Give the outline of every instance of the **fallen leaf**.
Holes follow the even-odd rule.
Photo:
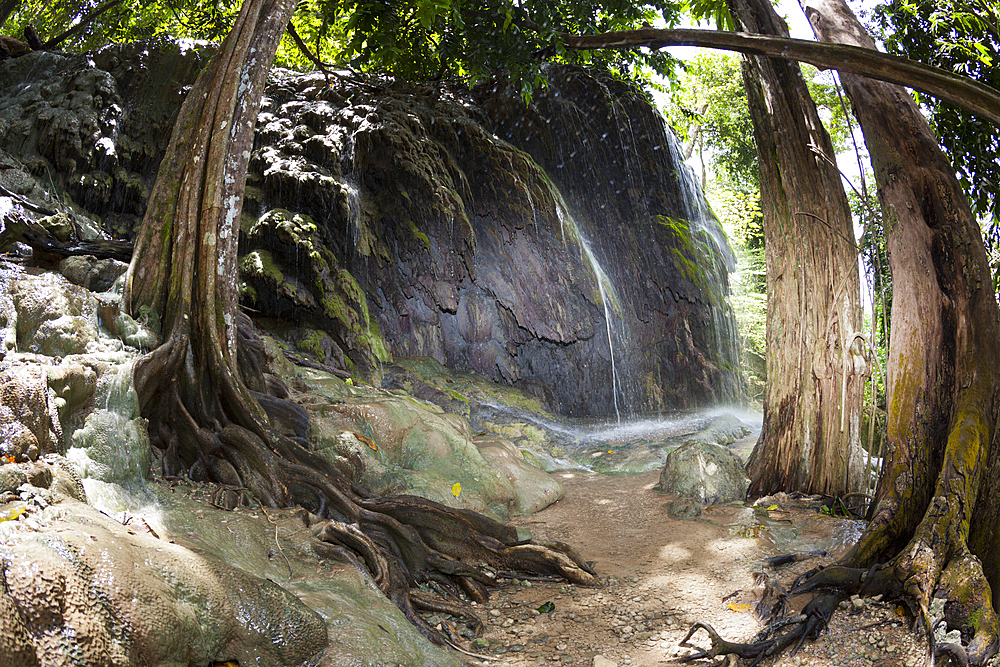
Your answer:
[[[452,485],[452,493],[454,497],[458,498],[461,494],[462,488],[460,483],[457,482]]]
[[[736,613],[746,613],[750,611],[750,605],[739,603],[730,603],[726,605],[727,608]]]

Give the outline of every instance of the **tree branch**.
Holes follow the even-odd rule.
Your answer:
[[[287,27],[287,32],[301,52],[308,59],[322,72],[327,76],[331,75],[328,69],[331,65],[322,62],[318,54],[314,54],[298,33],[293,23],[290,20]]]
[[[658,50],[670,46],[694,46],[735,51],[747,54],[805,62],[822,69],[833,69],[905,86],[924,92],[961,107],[1000,126],[1000,91],[962,76],[928,65],[861,47],[715,30],[642,28],[637,30],[621,31],[591,35],[561,35],[566,48],[572,50],[623,49],[644,47]]]
[[[45,42],[42,46],[44,50],[50,50],[70,37],[86,29],[91,21],[107,11],[122,3],[122,0],[108,0],[110,1],[98,7],[84,16],[74,25],[70,29],[55,37]]]

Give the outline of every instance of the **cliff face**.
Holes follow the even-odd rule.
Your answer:
[[[327,82],[317,75],[275,77],[262,115],[252,180],[256,201],[246,208],[251,219],[279,206],[307,216],[318,240],[338,259],[338,268],[302,273],[307,244],[274,246],[252,231],[248,252],[268,253],[285,282],[268,286],[263,262],[255,260],[259,276],[247,278],[257,297],[253,306],[284,320],[308,320],[332,337],[358,365],[386,355],[426,356],[494,380],[536,389],[559,412],[572,415],[610,416],[735,400],[739,388],[733,319],[725,299],[731,251],[678,153],[675,138],[645,99],[630,87],[576,68],[550,71],[552,82],[526,109],[518,96],[500,85],[475,91],[383,81],[377,83]],[[323,307],[316,287],[334,273],[347,271],[355,280],[333,307]],[[349,298],[353,289],[365,292],[368,308]]]
[[[638,91],[605,75],[567,67],[551,67],[548,88],[538,92],[526,110],[514,91],[499,85],[485,86],[478,96],[497,136],[527,152],[544,169],[560,192],[614,291],[617,303],[609,318],[618,378],[619,402],[638,412],[737,400],[741,394],[735,321],[727,301],[728,275],[736,260],[719,224],[709,209],[692,171],[684,165],[677,140],[662,118]],[[572,386],[574,380],[564,372],[575,363],[550,372]]]
[[[733,319],[726,303],[729,248],[677,154],[675,139],[652,108],[631,88],[583,70],[564,68],[550,71],[551,85],[527,107],[501,84],[470,91],[450,85],[423,86],[384,79],[349,79],[275,72],[262,108],[244,208],[240,263],[244,304],[266,326],[323,363],[368,372],[395,356],[431,356],[449,366],[531,390],[546,399],[554,411],[577,416],[610,416],[735,400],[739,386]],[[54,185],[107,230],[127,236],[140,218],[177,104],[206,56],[174,46],[130,45],[87,56],[30,55],[2,65],[0,77],[0,157],[19,168],[0,171],[0,184],[40,200],[41,184]],[[16,174],[26,182],[11,183],[5,174]]]

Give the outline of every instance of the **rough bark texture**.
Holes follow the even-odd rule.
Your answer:
[[[164,343],[135,364],[134,378],[143,416],[149,420],[150,441],[161,450],[164,475],[186,474],[245,491],[266,506],[301,504],[320,516],[312,522],[313,533],[329,554],[365,569],[388,598],[432,641],[445,641],[415,610],[433,607],[414,585],[433,580],[457,596],[461,590],[473,600],[484,601],[494,576],[481,567],[564,577],[578,584],[597,584],[593,571],[569,546],[521,540],[516,530],[469,511],[459,511],[416,497],[377,498],[341,474],[331,463],[308,449],[308,417],[300,406],[268,394],[261,367],[262,347],[248,318],[237,313],[236,286],[237,233],[255,124],[265,79],[294,5],[290,0],[246,0],[232,30],[208,68],[202,72],[182,106],[148,206],[127,278],[125,302],[133,315],[158,314]],[[475,617],[459,603],[451,607],[462,617]]]
[[[875,171],[881,202],[889,222],[888,243],[894,290],[888,370],[888,464],[878,487],[871,525],[846,562],[864,568],[887,558],[891,559],[873,578],[914,598],[925,613],[933,596],[948,599],[947,623],[962,630],[971,664],[983,664],[998,648],[996,600],[977,609],[970,601],[986,602],[999,585],[995,538],[997,520],[996,482],[997,454],[992,444],[997,421],[997,373],[1000,338],[997,307],[979,227],[949,163],[912,98],[900,87],[843,74],[842,80],[865,135]],[[819,39],[874,48],[874,43],[842,0],[799,0]]]
[[[995,542],[999,504],[994,486],[1000,472],[997,451],[992,445],[997,425],[997,369],[1000,340],[998,312],[981,233],[951,167],[911,96],[899,87],[844,74],[841,78],[866,137],[886,218],[894,292],[888,370],[887,463],[878,487],[869,527],[840,565],[815,572],[794,586],[790,593],[832,588],[836,591],[816,597],[819,611],[780,638],[783,646],[788,635],[809,636],[808,623],[823,625],[824,600],[836,600],[853,593],[905,598],[912,601],[933,645],[932,627],[942,621],[949,630],[961,630],[962,644],[935,646],[935,653],[963,665],[984,665],[996,654],[1000,638],[997,614],[998,561]],[[874,48],[874,44],[843,0],[799,0],[819,38]],[[784,649],[771,638],[748,645],[732,645],[713,635],[712,650],[750,658]],[[942,613],[932,612],[932,598],[945,600]]]
[[[714,30],[641,28],[636,30],[620,31],[590,35],[560,35],[567,49],[579,50],[648,48],[659,49],[669,46],[693,46],[736,51],[750,55],[758,55],[811,64],[821,69],[835,69],[914,88],[973,112],[1000,125],[1000,91],[963,76],[921,63],[871,50],[843,44],[818,44],[813,41],[763,35],[737,33]]]
[[[782,490],[841,495],[862,490],[864,477],[860,453],[860,419],[865,380],[869,366],[861,330],[858,268],[850,211],[838,171],[832,161],[834,152],[796,62],[749,56],[744,63],[744,76],[759,155],[768,285],[767,339],[768,374],[762,434],[746,466],[751,480],[748,495],[759,496]],[[755,0],[731,0],[730,9],[748,31],[787,36],[787,28],[768,3]]]

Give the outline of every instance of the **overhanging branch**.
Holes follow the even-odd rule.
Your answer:
[[[641,28],[636,30],[620,31],[590,35],[562,35],[566,49],[574,50],[625,49],[642,47],[660,49],[671,46],[693,46],[719,49],[809,63],[821,69],[834,69],[916,89],[961,107],[1000,126],[1000,91],[962,76],[929,65],[855,46],[714,30]]]

